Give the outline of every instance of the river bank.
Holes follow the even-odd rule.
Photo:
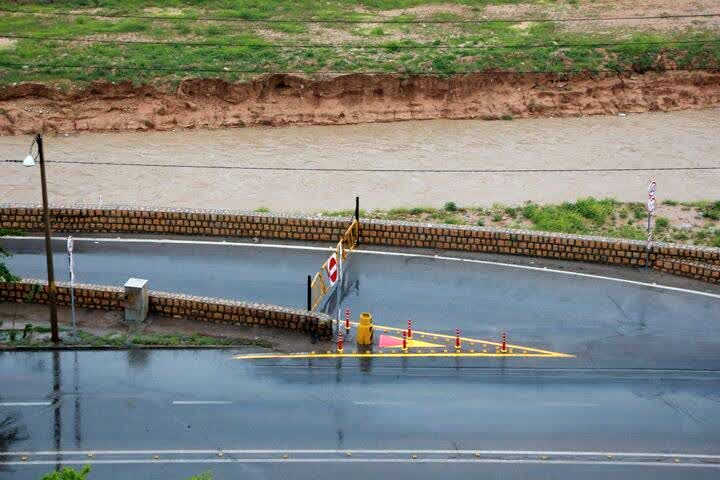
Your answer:
[[[720,73],[701,71],[668,71],[643,73],[553,74],[490,72],[447,76],[429,75],[376,75],[354,74],[318,78],[283,74],[268,75],[245,82],[230,82],[218,79],[186,79],[176,87],[100,82],[68,90],[36,83],[24,83],[0,88],[0,134],[13,135],[38,133],[110,132],[291,125],[339,125],[410,120],[459,119],[508,120],[532,117],[568,117],[708,108],[720,105]]]

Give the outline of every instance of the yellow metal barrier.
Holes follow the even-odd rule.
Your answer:
[[[358,245],[359,229],[359,223],[357,219],[354,219],[343,235],[341,239],[336,246],[334,252],[339,260],[343,262],[346,260],[349,254]],[[327,274],[328,258],[312,279],[310,286],[311,309],[315,310],[322,300],[325,295],[330,289],[328,284],[329,280],[326,281],[325,277]]]

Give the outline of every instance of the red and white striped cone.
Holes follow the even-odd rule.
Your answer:
[[[407,352],[408,348],[407,343],[407,332],[403,332],[403,337],[402,348],[403,352]]]
[[[456,351],[460,351],[461,350],[461,346],[460,329],[456,329],[455,347]]]
[[[508,352],[507,343],[507,336],[506,332],[502,332],[501,337],[501,347],[500,352],[502,353],[506,353]]]
[[[348,306],[345,310],[345,328],[346,332],[349,332],[351,328],[350,320],[351,316],[350,308]]]
[[[412,325],[411,320],[408,320],[407,325],[407,338],[410,339],[412,338]]]
[[[337,345],[337,352],[339,353],[343,353],[344,342],[342,330],[338,332]]]

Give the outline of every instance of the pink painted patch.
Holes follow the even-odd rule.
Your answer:
[[[402,338],[394,337],[387,335],[380,335],[379,346],[381,348],[386,348],[397,347],[402,346]]]

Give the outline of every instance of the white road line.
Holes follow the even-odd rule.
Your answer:
[[[357,249],[355,253],[413,258],[423,258],[446,261],[453,261],[496,266],[588,278],[616,282],[697,295],[720,299],[720,294],[716,294],[688,289],[607,276],[549,268],[473,259],[436,255]],[[112,238],[74,237],[76,242],[84,241],[90,242],[129,243],[173,244],[228,246],[239,246],[246,247],[312,251],[332,251],[335,247],[317,247],[297,245],[269,244],[261,244],[241,242],[165,239]],[[41,240],[43,237],[31,237],[7,236],[6,239],[21,240]],[[65,237],[52,237],[56,239],[65,239]]]
[[[222,451],[227,454],[333,454],[344,455],[349,452],[355,455],[372,454],[391,454],[395,455],[404,454],[431,455],[464,455],[529,456],[544,456],[551,457],[555,456],[576,457],[606,456],[623,457],[688,458],[703,459],[720,461],[720,454],[702,454],[662,452],[624,452],[602,451],[549,451],[527,450],[472,450],[438,449],[350,449],[343,450],[335,449],[224,449],[215,449],[121,450],[92,450],[28,451],[10,451],[0,452],[0,456],[23,456],[86,455],[91,453],[96,455],[177,455],[212,454]]]
[[[222,405],[231,404],[234,402],[230,401],[207,400],[189,401],[181,401],[172,401],[172,405],[205,405],[203,404],[212,405]]]
[[[417,402],[403,401],[354,401],[352,404],[362,406],[402,406],[413,405]]]
[[[49,402],[0,402],[0,406],[47,406],[52,405],[52,402],[47,401]]]
[[[53,465],[59,463],[64,465],[103,464],[185,464],[258,463],[356,463],[400,463],[407,464],[416,463],[423,464],[427,463],[460,464],[472,463],[479,464],[542,464],[565,465],[600,465],[613,467],[630,466],[653,467],[704,468],[720,468],[720,463],[702,463],[698,462],[674,463],[631,461],[627,462],[604,460],[574,460],[510,459],[449,459],[419,458],[415,459],[401,458],[366,459],[354,458],[330,458],[242,459],[219,458],[205,459],[133,459],[99,460],[92,459],[80,460],[42,460],[16,461],[0,462],[0,465],[16,466],[31,465]]]

